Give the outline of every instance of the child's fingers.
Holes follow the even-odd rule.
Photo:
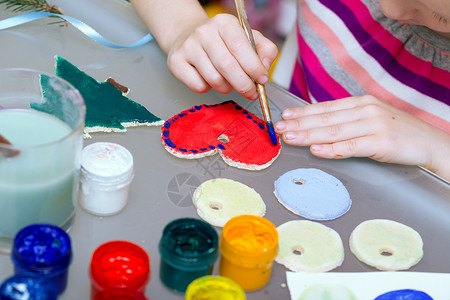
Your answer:
[[[217,39],[211,39],[203,43],[203,47],[207,57],[195,57],[194,60],[200,62],[206,59],[210,60],[215,69],[224,79],[227,83],[229,87],[232,87],[246,98],[252,98],[256,93],[255,84],[246,72],[242,68],[240,62],[230,53],[229,49],[224,40],[219,38]],[[217,91],[215,83],[208,80],[208,74],[201,71],[200,72],[210,84]],[[257,59],[260,59],[255,55]],[[213,80],[213,77],[209,78]],[[221,81],[220,84],[224,84]],[[229,93],[232,90],[228,90]]]
[[[333,158],[337,159],[353,157],[367,157],[382,162],[396,163],[408,165],[423,165],[427,160],[427,156],[423,150],[416,148],[404,150],[391,143],[387,143],[385,139],[375,136],[366,136],[328,144],[317,144],[311,145],[310,150],[313,155],[323,158]]]
[[[282,118],[285,120],[289,120],[297,118],[304,116],[311,115],[326,113],[341,110],[352,109],[357,107],[361,107],[373,104],[374,105],[383,105],[380,101],[373,97],[369,95],[363,96],[357,96],[322,102],[293,108],[288,108],[282,112]]]
[[[318,114],[307,115],[294,119],[290,119],[279,121],[277,121],[274,125],[275,130],[279,133],[290,131],[303,131],[308,130],[313,128],[317,128],[333,126],[339,124],[345,123],[352,122],[359,120],[363,117],[359,112],[357,107],[357,109],[349,109],[325,112]]]
[[[210,91],[211,87],[206,81],[203,76],[199,73],[198,69],[190,63],[186,57],[185,53],[182,51],[174,51],[173,53],[169,53],[167,63],[168,67],[171,72],[176,78],[182,82],[189,88],[195,92],[200,93],[204,93]],[[200,54],[203,51],[199,51]]]
[[[178,48],[176,48],[168,53],[168,67],[175,77],[184,83],[195,92],[204,92],[210,90],[211,87],[221,93],[227,93],[231,92],[232,88],[225,78],[217,71],[201,43],[200,43],[194,38],[189,38]],[[226,48],[217,33],[214,39],[216,45],[217,51],[209,50],[213,52],[220,52],[220,48]],[[213,38],[215,35],[209,35]]]
[[[315,144],[330,143],[348,140],[349,139],[372,135],[374,132],[373,128],[369,122],[365,121],[353,121],[355,122],[340,123],[323,127],[315,127],[308,129],[296,131],[287,131],[282,134],[283,140],[288,144],[300,146],[307,146]]]
[[[223,74],[214,66],[214,59],[211,61],[209,55],[203,51],[199,51],[197,55],[192,56],[188,62],[197,69],[198,72],[203,78],[212,88],[221,93],[227,93],[231,92],[233,88],[229,82],[230,81],[228,78],[224,78]],[[235,68],[237,69],[238,65],[237,62]],[[250,78],[247,80],[251,82]],[[216,51],[220,53],[220,50]],[[238,70],[235,71],[238,72]]]
[[[266,69],[269,70],[272,64],[276,58],[278,54],[278,49],[276,45],[269,39],[262,35],[259,31],[253,30],[253,33],[259,57]]]
[[[205,93],[211,90],[211,86],[210,86],[193,66],[187,63],[182,63],[184,64],[180,64],[174,68],[169,67],[172,73],[176,78],[182,82],[189,88],[193,91],[199,93]]]
[[[253,79],[265,84],[268,79],[268,71],[265,64],[270,65],[276,55],[276,51],[270,45],[261,47],[264,57],[264,64],[256,53],[247,38],[236,17],[223,13],[212,18],[180,36],[168,52],[168,67],[175,76],[193,90],[197,92],[202,92],[212,88],[222,93],[227,93],[234,89],[245,97],[252,100],[258,97]],[[271,42],[257,34],[258,40],[270,44]],[[190,64],[191,68],[187,67],[185,63]],[[193,67],[197,72],[192,71]]]
[[[372,137],[361,137],[338,142],[329,144],[315,144],[310,147],[310,152],[314,155],[322,158],[337,159],[353,157],[372,157],[376,155],[377,151],[376,147],[374,147],[374,143],[371,141]]]
[[[227,26],[223,26],[219,27],[219,33],[225,43],[228,50],[240,65],[244,72],[249,76],[259,83],[264,84],[268,81],[269,77],[268,71],[253,48],[244,31],[239,24],[238,20],[235,17],[234,22],[227,23]],[[222,64],[227,67],[226,63]]]

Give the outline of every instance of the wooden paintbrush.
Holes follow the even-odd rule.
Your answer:
[[[276,146],[278,142],[276,134],[274,130],[273,124],[269,107],[269,104],[265,88],[265,86],[256,82],[255,83],[259,98],[260,103],[270,138],[271,142]],[[235,3],[239,20],[240,23],[246,34],[248,39],[252,46],[255,52],[257,52],[256,46],[254,40],[252,33],[251,28],[249,24],[246,10],[244,0],[235,0]]]
[[[9,149],[4,148],[0,148],[0,152],[6,157],[8,158],[16,156],[21,152],[19,150]],[[2,144],[11,145],[11,144],[4,136],[0,134],[0,144]]]

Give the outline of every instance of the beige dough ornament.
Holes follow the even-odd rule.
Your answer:
[[[304,290],[304,291],[298,300],[358,300],[351,290],[344,286],[339,284],[317,284],[312,286],[311,286]]]
[[[279,253],[275,261],[287,267],[289,270],[297,272],[324,272],[329,271],[341,265],[344,259],[344,249],[342,241],[338,233],[334,230],[317,222],[305,220],[289,221],[277,227],[279,235]]]
[[[363,222],[356,227],[351,234],[350,239],[350,248],[353,254],[361,261],[380,270],[394,271],[399,270],[406,270],[417,264],[423,258],[423,242],[420,234],[410,227],[400,223],[391,220],[381,219],[374,219]]]
[[[162,128],[161,139],[166,150],[177,157],[188,159],[198,159],[219,153],[225,162],[230,166],[250,170],[261,170],[271,165],[279,155],[281,148],[278,135],[278,145],[273,145],[269,137],[267,126],[264,121],[243,108],[233,101],[227,101],[217,104],[209,105],[205,104],[194,106],[177,114],[165,122]]]
[[[223,227],[228,220],[236,216],[243,215],[249,215],[264,216],[266,211],[266,206],[260,195],[253,189],[242,183],[230,179],[222,178],[216,178],[204,182],[196,189],[193,195],[193,203],[197,210],[198,215],[204,220],[214,226]]]

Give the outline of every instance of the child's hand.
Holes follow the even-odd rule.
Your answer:
[[[328,158],[366,157],[383,162],[425,166],[444,178],[450,179],[450,162],[447,157],[450,152],[450,135],[443,131],[417,118],[383,102],[371,96],[360,96],[325,102],[294,108],[286,109],[282,114],[283,121],[276,122],[275,129],[287,144],[302,146],[310,146],[311,153],[319,157]]]
[[[180,32],[168,50],[168,66],[173,75],[194,91],[202,93],[208,91],[212,88],[221,93],[231,92],[233,88],[245,97],[253,100],[258,97],[253,79],[261,84],[265,84],[269,77],[268,69],[277,56],[277,46],[257,31],[253,30],[255,42],[259,56],[254,51],[236,17],[228,14],[221,14],[188,27]]]

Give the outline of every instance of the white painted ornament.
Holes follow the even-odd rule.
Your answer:
[[[119,144],[103,142],[99,142],[88,145],[84,148],[81,155],[81,173],[80,178],[81,182],[80,203],[83,208],[89,213],[100,216],[109,216],[119,213],[127,204],[130,184],[134,176],[133,158],[130,152],[125,148]]]

